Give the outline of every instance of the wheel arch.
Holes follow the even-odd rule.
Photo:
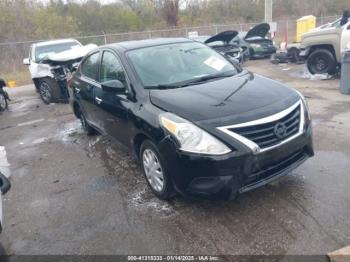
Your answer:
[[[324,49],[329,51],[333,54],[334,58],[338,61],[334,46],[331,44],[323,44],[321,45],[315,45],[310,47],[310,51],[308,56],[309,56],[315,51],[319,49]]]
[[[135,135],[132,141],[133,148],[133,152],[139,161],[140,155],[140,150],[142,143],[146,140],[154,141],[149,137],[149,136],[143,133],[139,133]]]
[[[38,90],[39,89],[40,81],[42,78],[33,78],[32,80],[36,89]]]

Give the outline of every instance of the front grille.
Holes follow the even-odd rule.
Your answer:
[[[276,162],[272,163],[271,163],[267,166],[261,167],[260,170],[256,170],[253,174],[248,177],[247,178],[244,184],[243,188],[247,188],[252,187],[256,184],[258,184],[262,181],[269,179],[282,173],[286,170],[292,166],[297,163],[299,163],[306,159],[308,156],[303,149],[300,151],[296,152]]]
[[[246,138],[252,141],[258,145],[262,149],[268,148],[274,146],[291,137],[295,135],[299,132],[301,115],[301,105],[299,104],[295,109],[285,116],[277,120],[270,122],[257,125],[249,126],[234,128],[229,128],[228,130]]]

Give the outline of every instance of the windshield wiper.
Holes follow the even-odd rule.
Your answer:
[[[156,85],[146,86],[143,88],[148,89],[173,89],[182,87],[181,85],[175,84],[160,84]]]
[[[236,74],[234,73],[219,73],[221,74],[217,74],[207,75],[188,81],[181,85],[183,87],[198,84],[209,81],[210,80],[225,78],[234,76]]]
[[[199,84],[210,80],[224,78],[233,76],[236,74],[231,72],[229,73],[225,72],[227,73],[214,74],[210,75],[206,75],[193,79],[185,81],[172,84],[162,84],[147,86],[143,87],[146,89],[172,89],[186,87],[192,85]]]

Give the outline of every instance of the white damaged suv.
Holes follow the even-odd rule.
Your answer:
[[[71,50],[79,49],[82,45],[80,42],[74,39],[60,39],[62,40],[57,40],[35,43],[31,45],[29,53],[29,57],[24,59],[23,62],[24,65],[28,65],[31,76],[32,79],[37,91],[40,95],[42,100],[47,104],[54,102],[59,102],[67,99],[67,93],[57,80],[57,73],[60,74],[52,64],[44,62],[50,56]]]

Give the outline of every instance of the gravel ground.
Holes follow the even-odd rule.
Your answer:
[[[82,131],[79,121],[75,119],[69,106],[62,104],[43,105],[31,85],[9,90],[13,99],[7,112],[0,115],[0,145],[5,146],[11,172],[12,189],[4,198],[4,232],[0,237],[0,241],[9,254],[233,254],[324,254],[350,244],[350,96],[341,95],[338,90],[339,79],[312,81],[306,78],[304,65],[273,65],[266,61],[249,61],[246,66],[249,70],[267,76],[296,88],[307,97],[313,120],[316,155],[281,181],[245,194],[232,201],[214,201],[177,198],[169,202],[163,202],[155,198],[148,190],[138,164],[128,151],[103,136],[87,137]]]

